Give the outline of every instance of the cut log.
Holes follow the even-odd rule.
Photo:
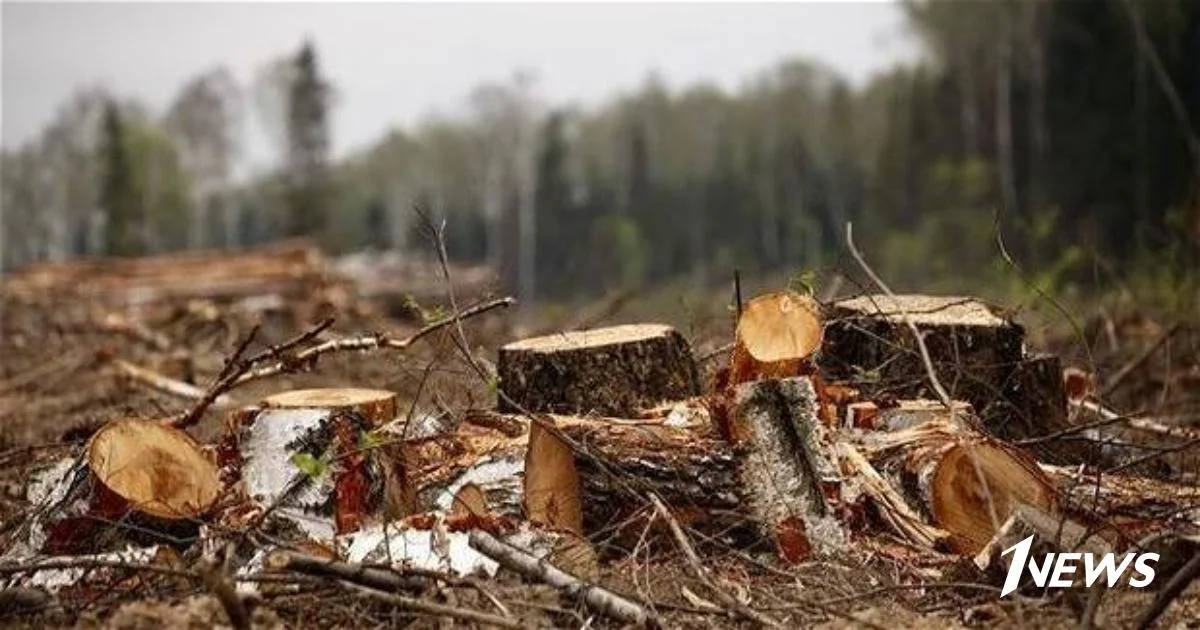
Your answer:
[[[397,414],[397,395],[392,391],[355,388],[324,388],[320,389],[292,390],[266,397],[262,401],[262,406],[275,409],[324,409],[332,411],[352,411],[362,415],[364,419],[374,426],[380,426],[394,419]]]
[[[935,525],[951,534],[950,547],[958,553],[973,554],[987,544],[1018,503],[1024,503],[1052,513],[1057,512],[1058,496],[1054,483],[1025,452],[969,428],[969,422],[948,422],[939,420],[895,433],[873,433],[863,436],[862,452],[884,474],[892,477],[894,487],[901,488]]]
[[[577,534],[582,534],[583,525],[580,478],[575,463],[575,456],[569,446],[534,421],[531,426],[524,468],[523,496],[525,516],[532,523],[568,531]]]
[[[591,458],[576,457],[576,465],[581,478],[584,533],[590,536],[604,534],[605,546],[614,549],[632,549],[638,542],[646,526],[644,504],[629,495],[628,487],[640,492],[650,491],[660,496],[684,525],[722,544],[743,547],[754,544],[760,537],[744,510],[735,448],[719,437],[709,423],[680,424],[661,419],[634,421],[605,418],[585,418],[556,416],[555,420],[562,431],[611,466],[601,470]],[[664,527],[650,531],[655,539],[669,540],[670,534]]]
[[[682,399],[699,393],[697,369],[686,340],[671,327],[657,324],[637,324],[563,333],[526,339],[503,346],[499,352],[498,367],[501,395],[498,406],[502,412],[518,411],[508,399],[527,410],[546,413],[611,415],[621,417],[637,417],[640,410],[657,406],[665,401]]]
[[[819,419],[819,404],[811,381],[807,377],[765,380],[743,384],[735,389],[733,422],[738,434],[744,438],[746,449],[739,462],[739,477],[748,502],[748,511],[767,537],[774,540],[781,557],[792,562],[844,550],[848,537],[837,512],[841,507],[841,478],[825,428]]]
[[[822,344],[822,326],[818,305],[809,297],[790,291],[784,291],[758,296],[746,303],[738,320],[734,346],[731,353],[729,386],[763,378],[783,378],[800,375],[803,365]]]
[[[29,500],[39,507],[27,524],[27,538],[21,546],[26,552],[67,553],[114,551],[131,542],[147,544],[195,539],[201,518],[207,515],[224,489],[217,466],[205,457],[198,444],[183,432],[150,420],[125,419],[108,423],[92,437],[81,457],[68,459],[43,472],[29,487]]]
[[[941,383],[952,398],[966,400],[983,418],[988,426],[1003,426],[1008,420],[1006,413],[993,416],[992,405],[1002,399],[1010,373],[1023,358],[1024,331],[1020,326],[997,314],[994,309],[974,298],[901,295],[894,300],[886,295],[870,295],[837,302],[830,307],[822,352],[822,367],[832,378],[851,380],[869,400],[886,393],[900,398],[932,398],[934,393],[925,375],[926,370],[913,335],[905,322],[906,315],[922,334],[932,362]]]

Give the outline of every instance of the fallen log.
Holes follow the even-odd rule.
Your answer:
[[[679,333],[669,326],[653,324],[638,324],[562,333],[526,339],[505,345],[499,351],[498,368],[500,396],[498,407],[503,413],[524,410],[547,413],[608,415],[622,417],[636,417],[641,409],[654,407],[665,401],[683,399],[699,393],[697,370],[688,344]]]
[[[1053,482],[1025,452],[970,428],[968,422],[952,422],[937,420],[902,431],[890,433],[870,433],[861,437],[860,450],[898,488],[937,526],[950,534],[949,545],[956,553],[973,554],[987,544],[1018,503],[1024,503],[1052,513],[1056,513],[1059,504],[1057,491]]]
[[[733,421],[737,435],[744,436],[746,451],[738,460],[739,477],[749,512],[767,537],[775,541],[777,550],[786,561],[793,562],[845,550],[847,534],[838,514],[842,499],[841,475],[831,452],[832,442],[819,418],[819,404],[811,380],[802,377],[756,381],[738,386],[735,391]]]

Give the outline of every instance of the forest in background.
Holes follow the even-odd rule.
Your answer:
[[[336,162],[330,158],[330,110],[337,105],[337,78],[321,71],[319,42],[307,42],[266,67],[252,86],[238,85],[227,70],[216,68],[187,81],[168,110],[161,113],[99,87],[78,92],[36,142],[2,156],[0,264],[7,270],[35,261],[94,255],[131,255],[192,248],[243,247],[296,235],[314,236],[332,253],[372,250],[427,251],[411,208],[421,203],[446,219],[449,252],[458,260],[492,263],[506,288],[528,303],[598,295],[613,288],[685,282],[698,288],[727,282],[733,269],[759,275],[828,270],[843,257],[845,223],[852,220],[859,245],[897,289],[1022,286],[994,237],[999,228],[1008,251],[1029,277],[1046,289],[1134,286],[1170,307],[1198,309],[1200,248],[1200,3],[1187,0],[1073,0],[960,2],[912,0],[902,3],[909,25],[927,53],[920,63],[898,66],[857,90],[827,66],[805,59],[783,60],[733,92],[702,84],[670,91],[652,73],[641,88],[593,109],[563,106],[540,99],[535,75],[524,71],[471,92],[467,116],[432,119],[415,128],[394,130],[369,149]],[[232,177],[242,125],[253,114],[271,133],[279,158],[274,173],[242,183]]]

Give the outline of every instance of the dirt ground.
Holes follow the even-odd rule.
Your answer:
[[[252,318],[173,305],[152,317],[150,328],[166,337],[166,348],[97,326],[87,309],[9,299],[0,305],[0,534],[3,546],[26,512],[25,485],[34,471],[78,448],[100,424],[118,417],[162,418],[187,410],[193,403],[118,376],[113,368],[113,357],[187,378],[203,389],[220,369],[222,360],[250,330]],[[780,564],[771,554],[709,545],[702,549],[715,588],[786,627],[850,628],[1059,628],[1076,626],[1086,594],[1071,593],[999,599],[997,584],[979,584],[977,575],[941,569],[924,583],[914,577],[922,573],[866,546],[853,548],[847,557],[792,566]],[[452,420],[471,408],[491,408],[495,396],[446,335],[440,333],[403,352],[385,350],[325,355],[309,373],[287,374],[255,382],[232,393],[238,403],[251,403],[272,392],[312,386],[357,386],[394,390],[412,412],[441,414]],[[138,573],[96,590],[83,589],[29,612],[12,595],[0,595],[0,622],[6,627],[120,628],[124,629],[229,627],[223,608],[203,584],[175,576]],[[598,536],[599,584],[643,602],[671,628],[748,627],[758,625],[718,607],[719,595],[692,574],[676,549],[606,549]],[[392,605],[373,602],[332,583],[308,583],[291,590],[268,590],[253,605],[254,628],[313,627],[348,628],[469,626],[474,624],[403,611]],[[587,611],[546,587],[504,576],[475,588],[446,586],[421,595],[433,602],[494,612],[502,607],[528,627],[617,627],[616,623]],[[1167,359],[1119,396],[1124,409],[1154,407],[1190,414],[1188,367],[1177,368]],[[671,311],[663,318],[685,332],[699,357],[729,341],[726,304],[717,301],[698,312]],[[488,366],[500,344],[519,335],[511,313],[495,313],[464,324],[475,355]],[[1128,628],[1154,597],[1154,592],[1120,589],[1104,595],[1094,626],[1103,628]],[[399,338],[418,329],[415,322],[384,317],[376,310],[343,313],[328,334],[341,337],[382,332]],[[1200,584],[1196,584],[1161,617],[1156,628],[1200,629]],[[253,350],[277,344],[313,322],[312,314],[283,313],[265,323]],[[1123,351],[1102,353],[1101,363],[1117,366],[1151,342],[1163,325],[1144,334]],[[214,439],[222,430],[222,413],[211,409],[191,432],[200,441]],[[1172,342],[1176,357],[1196,349],[1195,333]],[[643,317],[636,307],[608,318],[613,322]],[[1055,342],[1061,348],[1078,348],[1068,340]],[[1175,388],[1170,401],[1162,394],[1164,387]]]

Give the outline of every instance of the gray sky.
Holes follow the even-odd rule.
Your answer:
[[[461,107],[470,89],[483,81],[506,78],[517,66],[537,70],[540,94],[551,103],[598,104],[641,83],[655,69],[673,88],[706,79],[732,89],[756,72],[790,55],[803,55],[822,60],[858,84],[913,52],[893,2],[808,2],[785,4],[545,4],[171,3],[22,3],[0,2],[2,45],[2,120],[0,142],[8,149],[33,139],[74,89],[100,83],[121,95],[135,97],[161,112],[187,78],[222,63],[246,84],[267,61],[295,50],[306,34],[314,38],[326,74],[336,83],[341,97],[333,118],[335,155],[366,146],[394,125],[413,125],[433,112],[451,112]],[[261,165],[270,153],[260,131],[252,128],[248,137],[249,160]]]

